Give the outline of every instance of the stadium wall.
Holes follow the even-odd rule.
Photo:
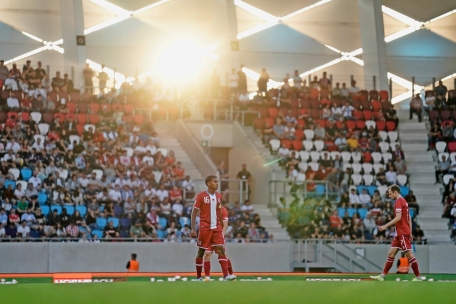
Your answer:
[[[0,273],[31,273],[76,272],[120,272],[125,271],[125,266],[130,257],[131,253],[137,253],[141,272],[193,272],[195,268],[196,247],[194,243],[1,243],[0,248],[1,255],[0,264]],[[287,272],[291,270],[290,243],[283,242],[270,244],[229,244],[227,250],[228,255],[233,262],[234,270],[240,272]],[[212,257],[212,268],[214,272],[222,271],[215,257]]]

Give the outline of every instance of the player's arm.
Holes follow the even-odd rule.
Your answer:
[[[412,223],[410,214],[409,212],[408,219],[410,230],[410,240],[412,243],[413,239],[412,224]]]
[[[223,223],[222,230],[223,236],[225,236],[228,226],[228,220],[224,220]]]
[[[395,218],[389,222],[384,225],[380,227],[379,228],[380,231],[386,230],[389,227],[393,225],[394,225],[401,220],[402,214],[397,212]]]
[[[196,229],[195,225],[196,219],[197,214],[200,209],[201,205],[200,197],[198,195],[195,200],[194,207],[193,205],[191,216],[191,235],[192,237],[196,237]]]

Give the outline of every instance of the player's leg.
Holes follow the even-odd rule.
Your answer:
[[[233,276],[236,277],[234,274],[233,268],[231,262],[232,261],[228,258],[227,257],[228,267],[228,273]],[[224,245],[225,255],[227,255],[226,249],[226,245],[225,247]]]
[[[405,254],[413,271],[416,278],[413,279],[413,281],[419,281],[423,280],[421,278],[417,260],[414,256],[409,236],[408,235],[404,236],[405,235],[402,236],[405,249]]]
[[[218,259],[222,269],[224,279],[228,277],[228,263],[224,248],[222,244],[219,245],[213,246],[216,251],[218,255]]]
[[[204,267],[203,265],[205,276],[205,281],[209,281],[210,279],[210,270],[211,268],[210,261],[212,253],[212,248],[205,250],[204,257]]]
[[[200,229],[198,233],[198,237],[197,242],[198,251],[196,259],[196,265],[197,279],[203,280],[202,279],[201,274],[202,272],[204,260],[203,259],[206,249],[210,248],[210,246],[211,232],[207,230],[201,229]]]
[[[196,267],[197,279],[202,279],[201,275],[203,267],[203,258],[205,251],[206,250],[202,248],[198,248],[197,256],[195,261]]]
[[[392,246],[390,249],[390,251],[388,253],[387,260],[385,264],[384,268],[381,274],[377,276],[371,276],[371,278],[376,280],[383,281],[385,276],[387,275],[393,264],[395,259],[395,257],[400,248],[393,246],[395,245],[395,241],[393,241]]]

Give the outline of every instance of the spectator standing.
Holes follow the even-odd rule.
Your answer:
[[[85,92],[92,93],[93,93],[93,83],[92,78],[94,77],[94,73],[89,64],[86,64],[86,68],[83,71],[84,82],[85,88]]]
[[[439,80],[439,85],[435,87],[434,91],[439,98],[439,96],[445,101],[446,99],[446,95],[448,91],[446,86],[444,86],[442,80]]]
[[[238,172],[237,176],[237,180],[238,179],[242,181],[242,189],[243,191],[247,191],[247,186],[248,188],[248,195],[251,192],[250,187],[252,177],[250,173],[247,169],[246,163],[242,165],[242,170]]]
[[[267,92],[267,84],[269,80],[269,75],[266,70],[266,69],[263,68],[259,77],[257,84],[258,84],[258,88],[259,92]]]
[[[98,74],[97,78],[99,79],[99,86],[100,92],[104,93],[104,92],[106,88],[106,83],[109,78],[106,72],[104,72],[104,70],[105,66],[103,64],[101,67],[102,71]]]
[[[232,97],[236,96],[238,89],[238,83],[239,77],[237,73],[236,72],[235,68],[233,68],[231,69],[231,73],[229,76],[229,80],[228,78],[229,84],[230,96]]]
[[[409,119],[412,120],[413,118],[413,114],[416,114],[420,123],[422,120],[422,101],[419,93],[417,93],[414,98],[411,99],[410,104],[410,110]]]

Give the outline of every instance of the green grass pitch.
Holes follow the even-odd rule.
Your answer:
[[[235,282],[202,282],[181,281],[171,282],[166,281],[160,282],[133,281],[108,284],[104,283],[72,284],[22,283],[14,285],[0,285],[0,297],[7,303],[47,303],[61,303],[65,304],[80,303],[86,304],[93,303],[127,304],[134,303],[173,303],[182,304],[211,302],[216,304],[227,303],[233,304],[244,303],[317,303],[329,303],[333,304],[346,303],[356,304],[361,303],[399,303],[403,304],[410,303],[456,303],[454,296],[456,281],[450,282],[438,282],[436,276],[436,281],[414,282],[395,281],[397,276],[392,275],[385,282],[369,281],[314,282],[306,281],[304,277],[272,277],[272,281],[241,281],[242,276]],[[349,276],[355,278],[364,278],[369,276],[361,275]],[[410,280],[413,276],[409,275],[401,278]],[[333,274],[330,278],[338,278]]]

